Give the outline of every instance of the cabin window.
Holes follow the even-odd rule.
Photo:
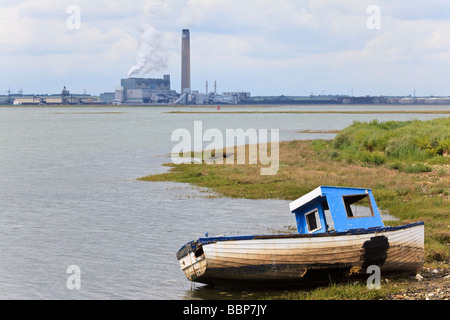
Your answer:
[[[305,214],[305,217],[309,233],[312,233],[321,229],[321,225],[318,211],[317,209]]]
[[[359,195],[342,196],[343,198],[348,218],[352,218],[365,217],[374,216],[372,205],[368,194],[361,194]]]

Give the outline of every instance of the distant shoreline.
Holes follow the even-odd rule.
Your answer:
[[[171,111],[166,113],[175,114],[450,114],[450,110],[414,110],[384,111],[373,111],[375,110],[367,111],[335,111],[331,110],[329,111],[219,111],[221,112],[215,111]]]
[[[105,104],[65,105],[58,104],[50,105],[37,105],[33,104],[17,105],[0,105],[0,107],[11,108],[84,108],[92,107],[95,108],[125,108],[129,107],[150,108],[171,108],[214,109],[211,113],[216,113],[218,106],[223,109],[234,109],[241,108],[245,109],[270,108],[309,107],[313,108],[318,107],[331,107],[336,108],[336,111],[323,111],[319,110],[305,111],[258,111],[258,113],[337,113],[360,114],[369,113],[373,114],[384,113],[388,114],[405,113],[436,114],[450,114],[450,108],[450,104],[436,104],[432,105],[428,104],[316,104],[312,103],[306,104],[267,104],[235,104],[231,105],[225,104],[199,105],[181,105],[159,104],[135,105],[121,105]],[[358,107],[364,109],[382,107],[382,108],[395,107],[407,108],[414,107],[423,107],[423,109],[427,109],[431,107],[448,107],[449,110],[402,110],[396,111],[390,110],[386,111],[380,110],[356,111],[338,111],[340,107]],[[205,113],[203,112],[173,111],[170,113]],[[227,113],[225,110],[221,113]],[[231,113],[234,111],[227,112]]]

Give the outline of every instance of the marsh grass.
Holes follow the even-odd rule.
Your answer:
[[[402,122],[394,121],[384,122],[372,121],[368,123],[356,122],[339,133],[334,140],[332,145],[334,150],[337,154],[336,158],[340,158],[350,162],[358,161],[364,163],[378,165],[389,163],[391,168],[411,173],[432,171],[429,165],[438,164],[450,164],[448,155],[450,151],[450,117],[425,121],[412,121]]]

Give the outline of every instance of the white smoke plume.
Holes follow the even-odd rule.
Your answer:
[[[143,29],[139,42],[139,48],[135,58],[135,65],[128,71],[128,78],[134,75],[140,75],[142,76],[152,71],[159,72],[168,68],[168,52],[164,48],[163,42],[164,38],[164,34],[151,25],[146,25]]]

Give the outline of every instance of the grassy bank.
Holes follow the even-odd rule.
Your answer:
[[[247,165],[167,164],[171,169],[168,173],[140,178],[144,181],[170,181],[186,183],[208,188],[221,195],[233,198],[294,200],[321,185],[360,187],[372,188],[379,208],[400,219],[385,223],[393,226],[420,221],[425,221],[425,247],[426,263],[430,265],[443,263],[449,259],[450,226],[450,204],[449,197],[450,175],[450,117],[428,121],[356,123],[339,133],[333,141],[322,140],[306,141],[289,141],[280,143],[280,168],[275,176],[260,176],[261,165]]]
[[[333,147],[335,150],[334,156],[343,159],[348,163],[359,162],[380,165],[388,162],[392,168],[411,172],[430,171],[432,170],[431,166],[435,164],[449,164],[450,140],[450,117],[437,119],[429,121],[419,121],[397,122],[393,121],[382,123],[375,121],[368,123],[362,123],[358,122],[343,130],[333,141]],[[416,166],[416,170],[412,169]]]

